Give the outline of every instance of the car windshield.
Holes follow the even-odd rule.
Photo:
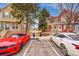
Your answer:
[[[79,41],[79,38],[75,35],[67,35],[74,40],[75,40]]]
[[[18,37],[16,38],[21,37],[27,35],[25,34],[14,34],[10,37]]]
[[[13,35],[10,37],[20,37],[17,35]]]
[[[27,35],[25,34],[16,34],[20,37]]]

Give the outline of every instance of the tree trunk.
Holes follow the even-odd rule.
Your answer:
[[[67,32],[73,32],[73,25],[69,23],[68,23],[66,28],[67,30]]]
[[[22,28],[21,23],[17,25],[20,27],[18,27],[20,32],[22,32]]]
[[[27,15],[26,22],[26,32],[28,32],[29,26],[29,17]]]
[[[28,21],[26,21],[26,32],[28,32]]]

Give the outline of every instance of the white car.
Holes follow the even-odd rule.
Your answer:
[[[64,55],[70,55],[77,56],[75,55],[79,56],[79,38],[73,33],[56,33],[56,34],[51,36],[51,40],[56,44],[58,45],[56,46],[59,46],[61,50],[61,51],[63,54]]]

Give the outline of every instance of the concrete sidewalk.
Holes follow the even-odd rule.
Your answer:
[[[40,39],[41,40],[50,39],[51,35],[47,36],[41,36],[31,37],[32,40],[32,38],[35,39]]]

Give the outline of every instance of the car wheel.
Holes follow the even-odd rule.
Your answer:
[[[23,46],[22,42],[20,45],[20,50],[22,50]]]
[[[60,46],[61,52],[62,52],[64,56],[68,56],[67,50],[64,44],[61,44]]]

